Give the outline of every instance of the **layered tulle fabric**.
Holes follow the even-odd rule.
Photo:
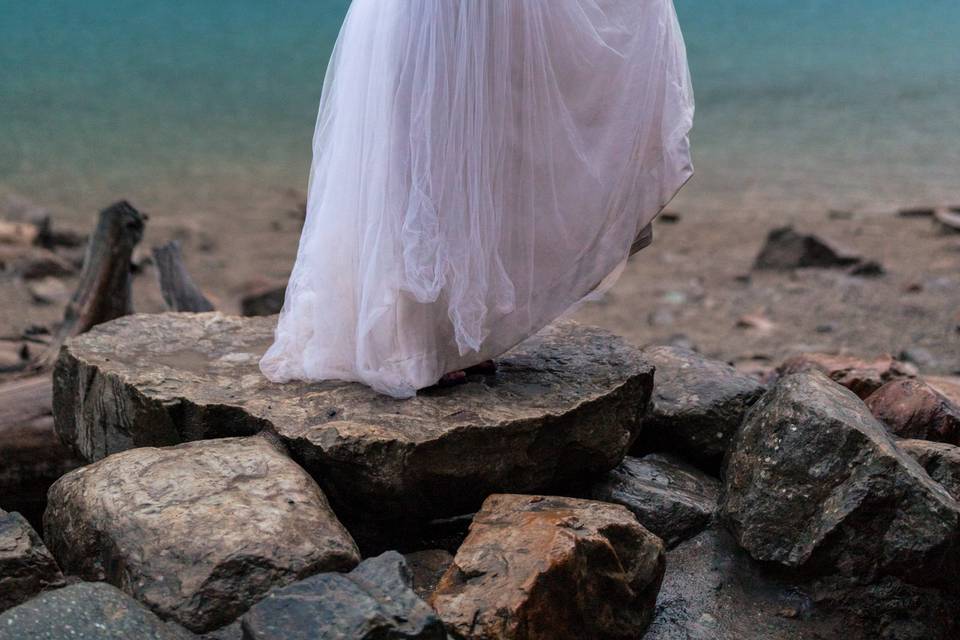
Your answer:
[[[335,379],[360,381],[395,397],[408,397],[445,374],[497,356],[551,322],[590,293],[611,284],[637,236],[692,174],[688,140],[693,114],[693,99],[683,41],[671,0],[353,0],[328,69],[315,132],[306,221],[273,344],[260,362],[263,373],[274,381]]]

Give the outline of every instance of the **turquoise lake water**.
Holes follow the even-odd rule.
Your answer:
[[[0,0],[0,189],[66,208],[93,208],[119,197],[141,197],[156,206],[182,207],[191,200],[213,209],[256,202],[256,191],[305,187],[313,125],[327,58],[348,0],[82,0]],[[822,206],[865,206],[960,199],[960,1],[951,0],[676,0],[688,46],[699,106],[694,141],[698,175],[683,196],[690,206],[811,208]]]

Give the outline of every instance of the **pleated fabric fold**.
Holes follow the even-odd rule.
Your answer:
[[[338,379],[363,382],[381,392],[403,399],[436,382],[441,375],[497,356],[556,319],[589,294],[612,284],[636,237],[692,175],[688,138],[695,108],[683,41],[672,0],[353,0],[327,71],[314,137],[306,219],[273,344],[260,361],[262,372],[273,381]]]

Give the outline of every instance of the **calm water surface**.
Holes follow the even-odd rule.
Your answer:
[[[0,192],[15,192],[64,209],[88,211],[122,195],[179,212],[193,205],[215,212],[256,204],[258,192],[305,186],[313,125],[327,59],[348,0],[142,0],[135,3],[121,0],[0,0]],[[885,206],[907,202],[960,200],[960,4],[957,0],[676,0],[687,40],[698,100],[695,146],[698,176],[682,196],[683,206],[788,211],[822,207]]]

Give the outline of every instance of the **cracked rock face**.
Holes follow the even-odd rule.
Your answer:
[[[554,325],[500,358],[496,376],[473,376],[465,386],[428,390],[405,402],[378,395],[362,385],[338,382],[273,384],[262,376],[256,364],[271,342],[275,318],[240,318],[211,313],[132,315],[107,323],[69,341],[62,351],[55,374],[54,397],[57,431],[91,461],[134,446],[153,446],[218,437],[244,435],[266,430],[276,433],[302,465],[318,480],[342,517],[368,526],[372,522],[450,516],[474,511],[489,493],[543,491],[570,479],[605,472],[620,463],[634,438],[652,387],[653,369],[635,349],[607,332],[566,322]]]
[[[754,407],[732,443],[726,466],[720,513],[738,541],[754,558],[870,583],[888,575],[917,586],[939,586],[960,568],[960,505],[911,458],[897,446],[890,435],[855,395],[820,374],[801,373],[785,377]]]
[[[392,551],[364,561],[349,573],[324,573],[310,577],[272,592],[243,617],[242,627],[245,640],[313,640],[317,638],[335,638],[343,640],[445,640],[447,636],[442,623],[434,612],[411,588],[411,577],[403,557]]]
[[[664,548],[661,540],[641,526],[627,509],[619,505],[568,498],[521,495],[492,495],[476,515],[469,534],[432,596],[432,604],[454,637],[472,639],[598,638],[632,640],[641,637],[650,622],[664,572]]]
[[[655,385],[648,413],[643,420],[640,438],[635,449],[636,453],[670,452],[692,461],[710,471],[718,469],[731,438],[751,405],[764,393],[764,386],[754,377],[738,371],[726,363],[710,359],[692,351],[675,347],[657,346],[645,349],[642,355],[656,367]]]
[[[165,623],[142,605],[114,587],[104,583],[81,583],[48,592],[0,615],[0,640],[67,640],[189,640],[192,635],[181,628]]]
[[[172,618],[195,632],[207,631],[229,623],[272,588],[323,571],[348,570],[360,560],[353,540],[331,511],[323,494],[309,475],[262,437],[205,441],[164,448],[140,448],[118,454],[72,472],[57,481],[51,489],[44,523],[50,548],[66,572],[90,580],[103,580],[121,588],[165,618]]]
[[[710,522],[716,510],[719,492],[719,482],[696,468],[668,455],[652,454],[641,458],[626,457],[625,461],[588,490],[591,499],[620,504],[630,509],[644,527],[663,539],[669,548],[703,530]]]
[[[13,607],[26,601],[45,590],[63,586],[64,578],[56,563],[38,535],[25,519],[18,513],[8,513],[0,510],[0,611]]]

